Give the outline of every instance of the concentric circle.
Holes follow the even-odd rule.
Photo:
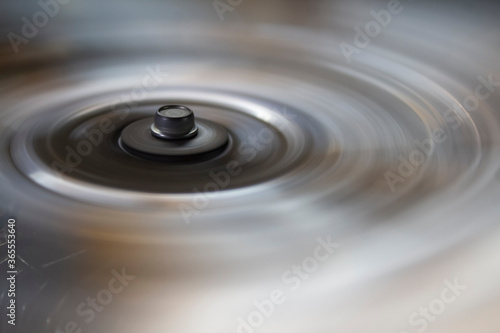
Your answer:
[[[233,30],[190,26],[181,30],[161,25],[131,45],[129,35],[103,30],[68,41],[63,38],[56,54],[42,52],[36,57],[4,61],[4,69],[12,71],[0,94],[2,98],[0,181],[4,202],[21,204],[20,221],[62,229],[87,241],[95,256],[140,272],[151,272],[141,280],[168,287],[164,293],[136,294],[128,300],[130,314],[150,303],[152,311],[166,308],[178,310],[189,319],[197,310],[207,322],[238,310],[228,321],[246,312],[257,291],[266,297],[290,266],[311,256],[319,238],[340,240],[341,245],[333,260],[324,262],[314,283],[300,291],[313,310],[310,321],[289,320],[303,315],[303,309],[288,308],[287,325],[298,331],[330,331],[321,315],[347,312],[352,301],[362,310],[345,318],[374,317],[373,304],[401,305],[400,292],[392,299],[365,299],[373,292],[361,292],[414,282],[414,270],[427,263],[439,284],[444,280],[441,258],[448,256],[450,248],[475,241],[474,236],[487,233],[498,221],[495,197],[500,187],[494,176],[498,171],[500,132],[497,94],[469,105],[477,87],[497,63],[496,52],[482,54],[480,49],[463,50],[469,57],[454,57],[456,72],[448,70],[449,59],[441,59],[434,51],[442,40],[407,42],[404,35],[387,32],[390,42],[373,43],[348,64],[338,45],[347,37],[341,32],[330,36],[286,27],[259,26],[256,30],[237,27]],[[163,104],[185,104],[197,110],[197,118],[224,126],[230,139],[227,146],[206,160],[156,161],[135,156],[121,149],[118,138],[129,125],[151,116],[151,111]],[[227,300],[208,314],[200,299],[211,302],[214,290]],[[164,310],[154,329],[163,330]],[[110,35],[117,48],[107,47]],[[388,315],[377,309],[375,318]]]
[[[281,176],[308,152],[295,150],[300,145],[289,131],[287,121],[275,116],[275,121],[263,121],[239,108],[237,104],[223,107],[209,104],[227,98],[223,93],[178,90],[170,93],[172,97],[181,96],[195,106],[199,115],[199,133],[195,138],[183,141],[166,142],[151,136],[149,129],[151,118],[145,116],[158,101],[154,99],[137,106],[126,113],[116,112],[120,107],[102,106],[94,110],[78,111],[73,115],[67,115],[58,121],[48,118],[24,123],[12,144],[17,153],[15,157],[18,161],[31,161],[18,164],[30,175],[30,167],[44,171],[43,179],[40,173],[31,173],[35,175],[34,181],[51,182],[64,195],[79,196],[88,191],[96,192],[88,198],[107,195],[111,201],[117,196],[115,190],[128,190],[162,194],[191,193],[196,189],[202,190],[214,182],[219,182],[218,190],[225,190],[252,185]],[[135,200],[133,193],[122,193],[129,200]],[[85,191],[75,191],[75,186],[86,187]],[[230,168],[234,175],[226,179]],[[120,147],[120,138],[122,145],[126,146],[125,151]],[[141,138],[148,142],[141,146]],[[135,137],[130,133],[139,133],[139,137]],[[136,149],[129,155],[128,149]],[[154,156],[149,159],[146,154]],[[212,121],[203,118],[211,117]],[[225,128],[230,129],[227,134]]]
[[[194,138],[189,137],[183,140],[175,139],[173,140],[157,138],[151,134],[151,128],[152,118],[146,118],[134,122],[125,127],[121,133],[119,140],[120,146],[126,151],[132,154],[143,158],[161,161],[179,162],[189,160],[198,162],[216,155],[223,152],[227,145],[229,138],[227,132],[222,126],[210,121],[199,119],[197,121],[197,132]]]

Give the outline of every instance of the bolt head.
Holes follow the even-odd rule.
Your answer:
[[[163,139],[187,139],[195,136],[197,132],[197,128],[193,111],[187,107],[182,105],[166,105],[159,108],[155,115],[153,124],[151,127],[152,134],[157,137]]]

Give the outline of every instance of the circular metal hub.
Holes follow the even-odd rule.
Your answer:
[[[228,134],[224,127],[208,120],[201,119],[197,121],[195,136],[189,134],[188,137],[171,139],[157,135],[151,128],[152,118],[145,118],[134,122],[124,128],[119,141],[121,148],[127,152],[136,156],[143,158],[161,161],[174,161],[197,160],[212,157],[226,148],[229,140]],[[169,123],[168,129],[173,131],[176,127]],[[154,127],[156,127],[158,114],[156,114]],[[182,123],[180,127],[187,127]],[[171,108],[169,111],[176,110]]]

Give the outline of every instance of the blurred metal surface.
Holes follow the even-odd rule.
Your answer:
[[[499,332],[499,210],[496,198],[499,189],[500,81],[498,26],[493,14],[498,5],[492,2],[434,2],[402,1],[396,8],[388,2],[278,1],[273,3],[244,1],[219,15],[211,1],[151,3],[105,3],[69,1],[26,43],[19,44],[17,53],[8,39],[0,47],[0,125],[0,193],[5,225],[9,215],[17,220],[20,260],[18,322],[15,328],[2,321],[3,330],[65,332],[73,320],[83,332],[367,332],[445,332]],[[121,128],[165,104],[185,104],[196,109],[200,117],[225,125],[233,142],[224,154],[204,163],[175,165],[154,163],[126,155],[116,143]],[[89,297],[95,297],[122,268],[135,277],[93,320],[76,310]],[[287,271],[312,257],[319,239],[330,238],[340,245],[329,257],[300,280],[300,288],[292,290]],[[3,35],[23,33],[23,15],[30,19],[40,8],[38,3],[5,5],[9,15],[2,25]],[[420,308],[440,303],[443,288],[457,280],[468,288],[437,315],[422,316]],[[282,290],[287,299],[253,328],[248,319],[273,290]],[[6,281],[2,281],[1,307],[7,304]]]

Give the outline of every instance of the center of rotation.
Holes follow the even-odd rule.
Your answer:
[[[172,108],[170,109],[166,109],[159,111],[160,114],[166,117],[173,118],[180,118],[189,116],[190,112],[184,109],[176,108]]]
[[[153,118],[145,118],[134,122],[125,127],[119,140],[120,147],[125,151],[138,157],[160,161],[183,161],[188,160],[201,161],[223,151],[229,142],[229,137],[225,128],[218,124],[204,119],[196,120],[193,111],[185,105],[164,105],[157,110]]]
[[[181,105],[166,105],[159,108],[154,117],[154,122],[151,126],[151,134],[161,139],[188,139],[197,135],[198,131],[195,121],[194,113],[188,107]]]

